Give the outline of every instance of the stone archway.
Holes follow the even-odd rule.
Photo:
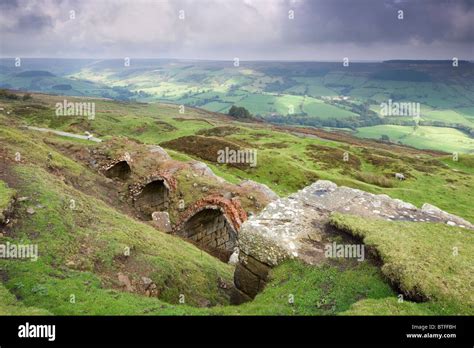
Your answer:
[[[150,217],[153,212],[160,211],[164,211],[168,209],[169,205],[169,189],[163,179],[156,179],[144,185],[140,193],[136,196],[135,201],[135,207],[143,214]]]
[[[197,212],[184,223],[179,233],[182,236],[189,239],[204,249],[209,250],[217,249],[224,252],[228,252],[232,253],[233,249],[236,245],[237,233],[220,209],[216,207],[217,208],[205,208]]]
[[[111,178],[117,178],[121,180],[125,180],[129,178],[131,174],[131,170],[130,166],[127,161],[123,160],[122,161],[118,161],[107,168],[105,169],[104,173],[106,177]]]
[[[247,215],[241,206],[238,199],[227,199],[219,195],[211,195],[197,201],[193,204],[182,214],[180,219],[173,229],[173,233],[189,240],[200,248],[217,257],[226,263],[237,245],[237,237],[241,224],[247,219]]]

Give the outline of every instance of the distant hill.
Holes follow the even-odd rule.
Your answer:
[[[431,78],[429,74],[422,72],[414,70],[385,70],[372,74],[370,77],[374,79],[383,80],[401,81],[422,82],[430,82]]]
[[[214,112],[227,113],[232,106],[243,107],[254,116],[273,123],[319,127],[329,127],[355,131],[362,127],[393,125],[405,127],[404,132],[415,124],[412,117],[381,117],[380,105],[389,101],[407,101],[420,104],[420,126],[455,128],[467,135],[474,133],[474,64],[460,59],[458,68],[452,67],[452,60],[389,60],[382,62],[336,62],[240,61],[238,66],[234,66],[234,60],[216,61],[165,59],[131,59],[128,67],[122,59],[76,59],[22,59],[21,68],[15,68],[13,59],[0,59],[1,87],[12,89],[73,96],[97,97],[144,102],[162,102],[200,108]]]
[[[39,70],[33,70],[29,71],[26,71],[16,74],[17,77],[54,77],[55,75],[47,71]]]
[[[383,61],[383,63],[392,64],[409,64],[424,65],[422,64],[429,65],[438,64],[442,65],[447,64],[451,66],[452,62],[452,60],[385,60],[387,61]],[[464,60],[458,60],[458,63],[468,64],[472,64],[471,62]]]

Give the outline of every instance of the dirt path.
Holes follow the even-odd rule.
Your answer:
[[[31,126],[27,126],[28,131],[29,130],[33,130],[43,132],[47,132],[62,136],[79,139],[88,140],[96,142],[102,142],[102,140],[98,138],[94,137],[89,137],[85,135],[81,135],[50,129]]]

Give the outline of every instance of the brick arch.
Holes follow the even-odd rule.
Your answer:
[[[136,183],[129,186],[129,190],[135,207],[142,215],[146,219],[150,219],[153,212],[158,211],[166,211],[169,207],[169,201],[171,192],[176,190],[176,181],[170,176],[165,173],[155,172]]]
[[[247,219],[247,215],[237,199],[226,199],[221,196],[216,195],[212,195],[199,200],[189,207],[181,216],[179,223],[176,224],[173,230],[174,233],[188,239],[202,248],[214,254],[217,254],[224,259],[228,258],[236,245],[238,232],[243,222]]]

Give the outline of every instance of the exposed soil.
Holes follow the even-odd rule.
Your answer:
[[[273,143],[269,143],[263,144],[264,147],[269,148],[287,148],[288,146],[288,144],[284,142],[275,142]]]
[[[240,146],[232,142],[211,137],[195,136],[187,136],[179,138],[162,143],[161,144],[162,146],[191,155],[195,156],[204,160],[215,163],[218,163],[218,157],[219,151],[225,150],[225,148],[236,151],[243,150]],[[244,170],[249,170],[249,163],[228,163],[228,165]]]
[[[170,132],[176,130],[177,130],[177,128],[170,124],[163,121],[158,120],[154,123],[159,126],[160,130],[164,132]]]

